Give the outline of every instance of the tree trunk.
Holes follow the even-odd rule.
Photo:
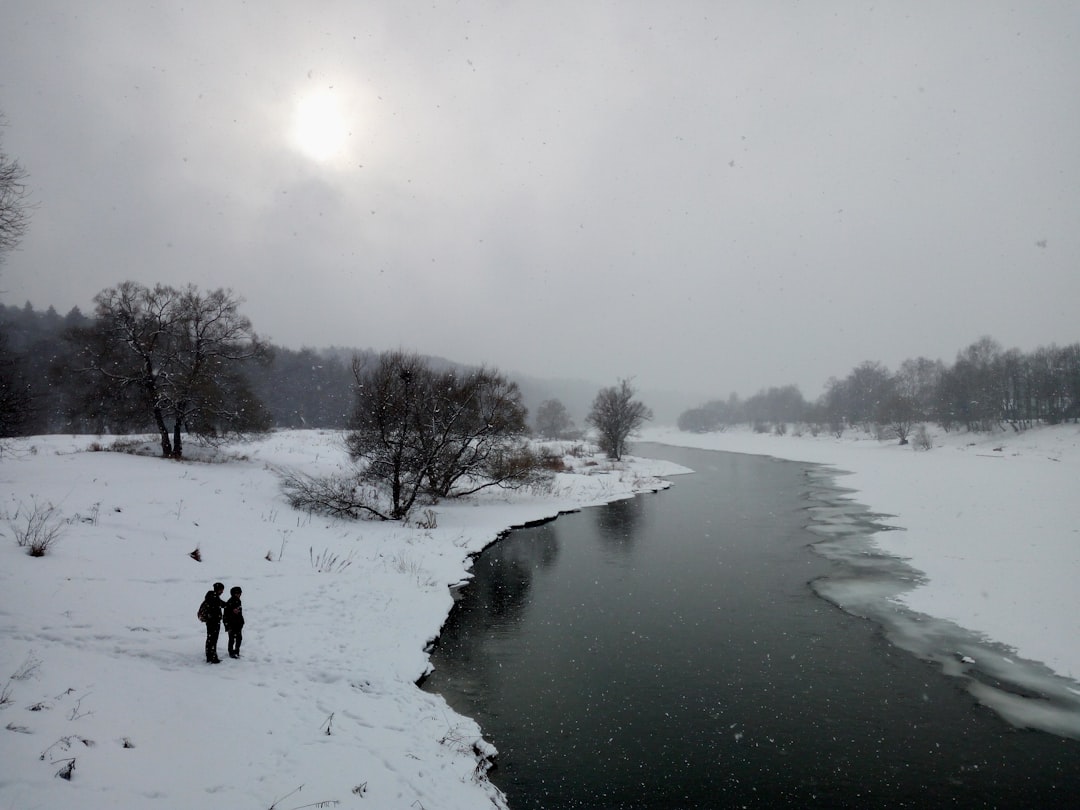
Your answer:
[[[182,415],[178,413],[174,423],[173,434],[173,444],[171,457],[175,459],[182,459],[182,443],[181,436],[183,419]]]
[[[172,454],[172,445],[170,441],[169,432],[164,420],[160,407],[155,406],[153,410],[154,419],[160,435],[163,458],[169,458]]]

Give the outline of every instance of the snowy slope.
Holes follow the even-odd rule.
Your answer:
[[[447,586],[466,578],[469,557],[513,525],[667,485],[650,475],[677,472],[672,466],[640,460],[613,467],[603,462],[557,476],[552,493],[492,493],[436,507],[437,528],[328,520],[294,512],[282,499],[274,469],[286,466],[312,473],[329,473],[347,463],[334,432],[282,432],[256,444],[236,448],[227,463],[174,462],[109,452],[87,452],[93,437],[38,437],[7,444],[0,465],[0,531],[0,690],[0,808],[189,808],[209,805],[257,810],[326,806],[396,808],[472,808],[504,805],[500,793],[483,777],[487,749],[476,725],[414,685],[428,667],[425,645],[435,637],[453,602]],[[216,666],[203,662],[204,631],[195,614],[204,593],[215,580],[243,587],[246,623],[241,660],[224,657]],[[33,504],[59,508],[64,531],[48,555],[32,559],[13,539]]]

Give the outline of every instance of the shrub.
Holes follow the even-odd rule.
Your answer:
[[[309,547],[309,556],[313,569],[321,573],[340,573],[350,566],[352,561],[352,552],[345,559],[336,553],[332,553],[327,549],[316,556],[313,550],[313,547]]]
[[[116,439],[110,446],[108,451],[137,455],[154,456],[160,454],[160,449],[155,447],[152,442],[148,442],[145,438],[134,437]]]
[[[921,424],[915,429],[912,442],[913,449],[917,451],[921,450],[925,451],[931,449],[933,445],[932,438],[929,433],[925,424]]]
[[[23,662],[15,672],[10,677],[10,681],[20,681],[27,680],[36,675],[41,665],[42,661],[31,651]]]
[[[545,446],[540,449],[538,460],[538,464],[541,469],[553,472],[566,472],[570,470],[565,463],[563,455],[555,448]]]
[[[437,513],[433,510],[429,508],[423,510],[422,517],[413,519],[413,524],[418,528],[426,530],[431,530],[437,528]]]
[[[279,475],[283,492],[290,505],[296,509],[328,516],[353,520],[365,517],[372,517],[386,520],[391,518],[389,508],[375,487],[367,484],[358,476],[341,477],[337,476],[316,477],[293,471],[281,471]]]
[[[9,523],[15,536],[17,545],[21,548],[26,548],[29,555],[33,557],[45,556],[64,531],[65,526],[59,509],[51,504],[43,505],[34,500],[28,506],[24,503],[20,504],[15,516]]]

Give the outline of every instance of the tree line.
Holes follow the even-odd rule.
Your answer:
[[[355,466],[348,475],[316,480],[297,474],[283,474],[285,491],[294,506],[344,516],[404,520],[417,505],[471,494],[490,487],[517,488],[541,482],[548,467],[525,439],[532,433],[519,386],[496,369],[461,366],[405,352],[284,350],[261,341],[232,291],[140,284],[128,281],[98,293],[92,318],[74,309],[62,318],[52,309],[40,314],[31,308],[0,307],[0,437],[51,432],[107,434],[155,433],[164,458],[181,459],[188,436],[204,442],[240,438],[278,427],[345,428],[345,445]],[[586,420],[603,452],[618,460],[626,451],[628,438],[652,412],[637,400],[629,379],[599,391]],[[537,432],[549,438],[565,438],[573,432],[568,413],[558,400],[546,400],[539,409]]]
[[[181,291],[161,285],[140,289],[141,302],[157,321],[154,326],[134,324],[135,286],[127,283],[100,293],[94,315],[87,316],[77,306],[62,316],[52,307],[36,311],[28,301],[23,307],[0,304],[0,401],[0,437],[15,435],[137,433],[152,427],[144,411],[122,407],[130,399],[108,397],[88,372],[101,367],[119,381],[114,367],[121,344],[127,352],[138,354],[138,334],[116,332],[116,318],[127,319],[128,328],[156,335],[156,347],[175,362],[183,359],[178,353],[166,351],[168,344],[179,350],[180,336],[164,339],[166,321],[177,329],[184,321],[179,312]],[[370,367],[380,354],[374,350],[338,347],[293,349],[260,340],[245,320],[239,323],[254,343],[245,356],[250,362],[232,364],[232,372],[242,376],[249,399],[252,395],[272,428],[345,429],[352,418],[355,402],[354,360]],[[580,441],[584,436],[560,398],[541,399],[530,428],[537,437]],[[205,294],[188,287],[185,302],[192,305],[200,296],[211,298],[233,318],[242,318],[236,310],[239,300],[224,290]],[[424,358],[425,364],[440,372],[465,371],[470,367],[435,358]],[[619,382],[626,407],[634,409],[636,392],[627,380],[630,398]],[[163,360],[160,368],[162,380],[177,381]],[[133,369],[127,369],[127,392],[137,387]],[[112,322],[114,343],[110,348],[103,324]],[[622,453],[626,439],[612,441],[613,449]],[[607,388],[599,405],[609,404]],[[596,427],[588,415],[584,427]],[[649,410],[641,405],[639,417]]]
[[[11,408],[0,405],[0,436],[66,433],[92,434],[137,432],[148,427],[142,413],[123,415],[86,396],[87,378],[80,379],[78,354],[93,345],[84,339],[92,333],[95,320],[76,307],[61,317],[52,306],[41,312],[28,303],[21,307],[0,305],[0,396],[13,400]],[[340,429],[346,426],[352,409],[351,357],[355,354],[372,356],[371,350],[321,349],[304,348],[296,350],[260,341],[261,351],[240,369],[249,387],[266,412],[271,427]]]
[[[1016,349],[1004,350],[996,340],[985,336],[959,352],[951,365],[922,357],[905,360],[894,373],[877,361],[862,362],[843,378],[830,377],[820,398],[808,403],[795,385],[766,389],[745,400],[733,393],[727,400],[715,400],[683,412],[677,421],[680,430],[703,433],[745,423],[759,430],[783,430],[786,424],[802,423],[840,435],[848,428],[859,427],[906,442],[915,424],[935,423],[947,431],[960,428],[978,432],[1009,426],[1018,431],[1036,425],[1080,420],[1080,343],[1063,346],[1051,345],[1026,353]]]

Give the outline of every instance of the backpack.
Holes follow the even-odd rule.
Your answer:
[[[197,612],[197,617],[199,621],[204,623],[207,621],[208,613],[205,598],[200,605]]]

